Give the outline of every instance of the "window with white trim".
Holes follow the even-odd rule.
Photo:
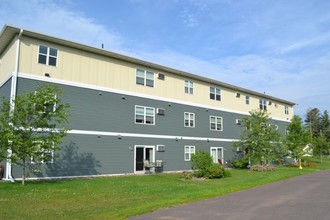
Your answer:
[[[289,113],[289,106],[285,105],[285,114],[288,115]]]
[[[37,163],[41,164],[46,163],[54,163],[54,152],[53,147],[54,149],[54,142],[50,143],[51,147],[48,146],[46,149],[44,145],[45,143],[42,141],[39,141],[35,142],[35,154],[38,154],[38,158],[39,156],[41,160],[40,161],[36,160],[32,155],[31,158],[31,163]]]
[[[140,124],[145,124],[154,125],[155,123],[155,108],[142,106],[135,106],[135,123]]]
[[[265,110],[266,112],[267,108],[267,101],[263,99],[260,99],[259,102],[259,106],[260,110]]]
[[[250,105],[250,96],[246,96],[245,99],[246,104],[249,105]]]
[[[193,94],[193,93],[194,87],[193,89],[194,83],[191,81],[185,80],[185,93],[189,94]]]
[[[221,101],[221,89],[219,88],[214,87],[210,87],[210,99],[214,100]]]
[[[222,131],[223,129],[223,121],[222,117],[214,116],[210,116],[210,130],[217,131]]]
[[[57,62],[58,50],[54,48],[44,46],[40,45],[39,44],[38,62],[40,64],[44,64],[52,66],[57,66]]]
[[[136,84],[150,87],[154,87],[154,73],[150,71],[148,71],[141,69],[137,69],[136,72]]]
[[[184,126],[187,127],[195,127],[195,115],[194,113],[186,112],[184,114]]]
[[[190,161],[191,159],[191,155],[194,154],[195,154],[195,146],[185,146],[184,149],[184,160],[186,161]]]

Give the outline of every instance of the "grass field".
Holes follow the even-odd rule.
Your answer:
[[[323,159],[323,164],[317,163],[316,168],[304,168],[302,171],[297,168],[281,167],[276,172],[253,172],[246,170],[232,170],[232,177],[221,179],[200,181],[184,180],[180,180],[179,174],[164,174],[136,176],[129,176],[102,178],[66,180],[56,181],[39,181],[27,182],[26,186],[23,186],[19,183],[0,182],[0,219],[95,219],[125,219],[131,216],[137,215],[163,208],[194,201],[206,199],[281,180],[315,171],[319,169],[330,169],[330,159]]]

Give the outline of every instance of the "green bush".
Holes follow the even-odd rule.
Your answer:
[[[248,163],[249,165],[248,159],[238,159],[233,161],[232,162],[232,166],[237,169],[247,169],[248,167]]]
[[[227,177],[231,176],[231,174],[228,170],[227,172],[222,165],[215,163],[213,163],[212,158],[209,153],[202,151],[198,151],[193,155],[192,156],[191,160],[192,164],[192,168],[194,171],[193,176],[201,178],[209,178],[207,179],[220,178]]]

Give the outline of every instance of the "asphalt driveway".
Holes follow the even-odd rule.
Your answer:
[[[211,219],[226,220],[297,220],[330,220],[330,170],[320,171],[278,182],[223,196],[203,201],[182,205],[176,207],[164,209],[148,214],[130,218],[132,220],[150,219],[173,220],[173,219],[180,220],[188,219],[191,220],[207,220]]]

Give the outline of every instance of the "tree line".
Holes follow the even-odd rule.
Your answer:
[[[300,116],[294,115],[291,120],[291,123],[286,126],[285,130],[285,134],[280,133],[276,125],[272,124],[270,116],[267,111],[259,110],[250,111],[250,115],[242,118],[242,130],[240,140],[234,142],[234,147],[241,150],[244,154],[244,159],[249,161],[250,164],[258,164],[263,165],[268,164],[276,160],[281,160],[285,157],[291,157],[299,161],[304,156],[310,154],[315,156],[330,155],[330,121],[328,111],[321,113],[318,108],[308,109],[304,122]]]

